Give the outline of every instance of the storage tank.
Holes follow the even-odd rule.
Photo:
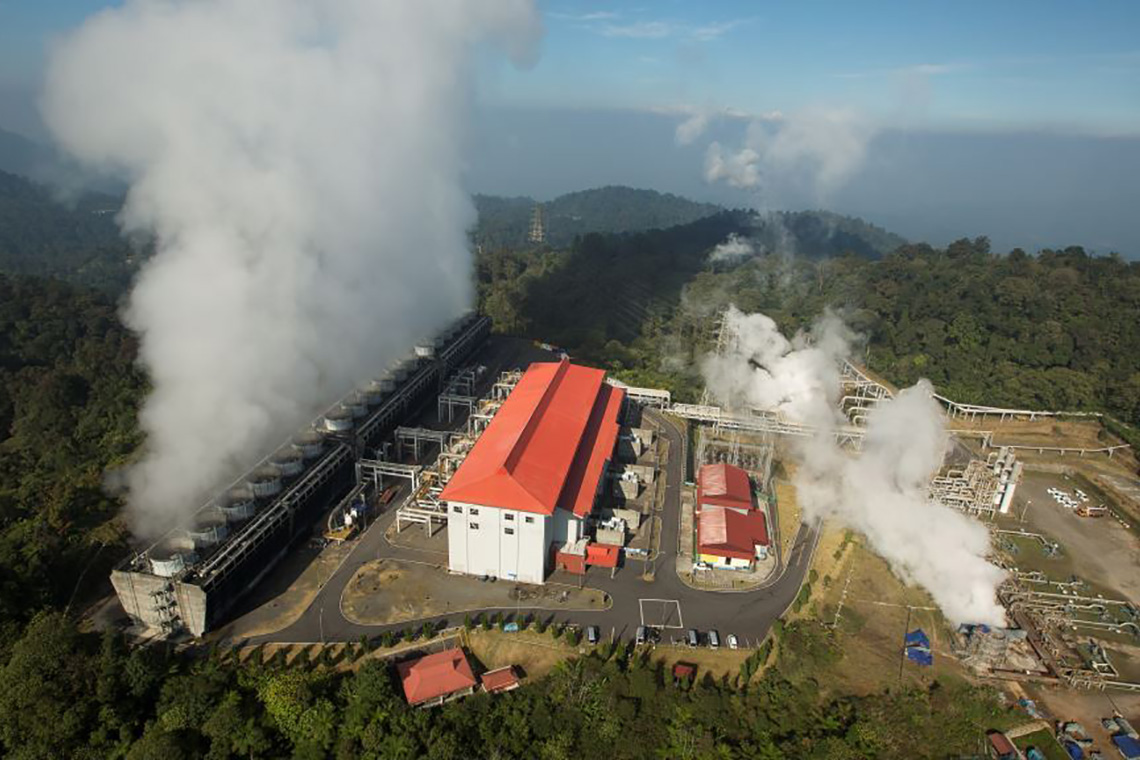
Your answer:
[[[271,498],[279,494],[282,488],[282,479],[280,471],[272,465],[266,465],[251,473],[248,480],[249,487],[255,497],[259,499]]]
[[[269,462],[278,469],[282,477],[287,478],[291,478],[300,474],[304,469],[304,460],[300,451],[296,448],[292,446],[287,446],[274,453],[270,458]]]
[[[319,431],[315,429],[311,429],[298,434],[294,437],[292,442],[294,447],[300,452],[303,458],[307,460],[315,458],[320,455],[323,450],[324,435]]]
[[[373,379],[361,391],[365,402],[370,406],[376,406],[380,404],[389,389],[385,389],[380,379]]]
[[[352,413],[342,405],[341,405],[325,416],[324,424],[327,430],[333,432],[344,432],[352,430],[354,426],[354,418]]]
[[[197,557],[189,540],[169,539],[154,547],[147,553],[152,573],[162,577],[173,577],[197,562]]]
[[[415,355],[420,358],[432,358],[435,354],[434,344],[425,342],[426,343],[417,344],[414,348]]]
[[[238,487],[227,492],[218,505],[219,512],[231,523],[239,522],[250,519],[254,515],[256,508],[253,492],[244,487]]]
[[[363,394],[359,392],[354,392],[343,400],[342,406],[350,413],[353,418],[359,418],[367,415],[367,403]]]
[[[201,548],[214,546],[222,542],[228,535],[227,519],[221,512],[211,510],[198,516],[191,528],[186,532],[196,548]]]

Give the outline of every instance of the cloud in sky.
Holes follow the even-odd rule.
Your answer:
[[[560,12],[550,12],[546,15],[551,19],[578,23],[586,23],[611,20],[619,18],[619,14],[608,11],[595,11],[577,14]]]
[[[694,24],[667,19],[660,19],[628,17],[614,11],[594,11],[581,13],[551,12],[546,14],[551,20],[576,24],[602,37],[649,40],[657,40],[671,38],[703,43],[717,40],[732,31],[752,22],[753,18],[748,17]]]
[[[842,79],[868,79],[884,77],[911,76],[938,76],[959,73],[977,68],[977,64],[966,62],[950,62],[948,63],[922,63],[904,66],[856,71],[839,72],[835,76]]]

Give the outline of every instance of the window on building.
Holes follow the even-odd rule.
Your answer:
[[[471,522],[469,525],[470,529],[474,530],[478,530],[479,528],[479,524],[475,522]]]
[[[453,506],[453,512],[460,514],[462,514],[463,510],[464,509],[460,506]]]
[[[515,519],[515,515],[511,513],[504,513],[504,519],[508,521],[514,521]]]
[[[478,509],[474,508],[470,508],[470,514],[473,515],[477,515],[479,514]]]
[[[504,531],[506,535],[514,535],[514,529],[510,527],[506,527]]]
[[[535,519],[531,516],[527,516],[526,518],[525,516],[525,522],[529,524],[533,524]]]

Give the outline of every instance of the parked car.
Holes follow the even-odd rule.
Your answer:
[[[637,626],[635,640],[636,645],[642,645],[646,643],[647,639],[647,631],[646,626]]]
[[[698,631],[695,629],[689,629],[687,633],[687,640],[688,646],[695,648],[695,647],[699,646],[700,638]]]
[[[720,642],[719,635],[716,630],[710,630],[707,637],[708,644],[709,648],[714,649],[719,648]]]
[[[726,639],[728,647],[732,650],[738,649],[738,642],[737,637],[733,634],[729,634]]]
[[[586,632],[587,642],[592,645],[596,645],[599,640],[599,630],[597,626],[592,625],[587,627]]]

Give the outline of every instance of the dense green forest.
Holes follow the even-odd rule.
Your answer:
[[[431,710],[408,708],[391,670],[371,657],[350,672],[345,666],[365,652],[364,645],[352,645],[346,655],[290,663],[257,652],[242,664],[227,653],[174,654],[160,646],[129,650],[116,634],[82,635],[60,614],[47,614],[32,623],[0,673],[0,744],[11,758],[127,758],[131,760],[178,760],[182,758],[316,758],[556,760],[575,758],[661,758],[669,760],[818,760],[928,758],[975,754],[985,728],[1002,727],[1017,719],[996,703],[993,692],[950,679],[863,697],[835,696],[822,687],[826,670],[838,656],[829,633],[816,625],[793,625],[778,635],[778,663],[744,686],[736,679],[676,685],[659,664],[630,645],[603,645],[590,655],[564,662],[548,677],[531,681],[516,691],[494,696],[478,695]],[[772,654],[766,646],[745,666],[747,675]]]
[[[925,377],[955,400],[1046,409],[1107,411],[1127,421],[1140,422],[1140,263],[1089,255],[1079,248],[993,254],[986,239],[961,240],[943,249],[907,244],[881,258],[819,250],[817,239],[793,237],[802,256],[760,255],[738,262],[708,262],[708,252],[730,233],[748,234],[749,221],[731,212],[665,231],[579,238],[566,252],[486,250],[477,268],[482,306],[500,330],[538,337],[561,344],[579,357],[615,368],[631,381],[669,386],[683,398],[693,398],[698,387],[697,358],[708,349],[715,315],[729,304],[771,315],[787,332],[806,327],[827,308],[835,309],[864,337],[863,355],[869,366],[900,385]]]
[[[144,240],[126,241],[122,239],[115,218],[123,199],[98,193],[88,193],[67,206],[55,198],[49,190],[19,176],[0,172],[0,273],[47,276],[116,293],[124,291],[148,248]]]
[[[63,607],[84,583],[104,583],[112,560],[123,552],[123,536],[114,522],[120,503],[104,493],[105,468],[127,458],[139,443],[135,417],[144,381],[134,367],[135,342],[118,320],[113,304],[102,294],[51,281],[0,275],[0,651],[4,651],[22,622],[41,606]]]

